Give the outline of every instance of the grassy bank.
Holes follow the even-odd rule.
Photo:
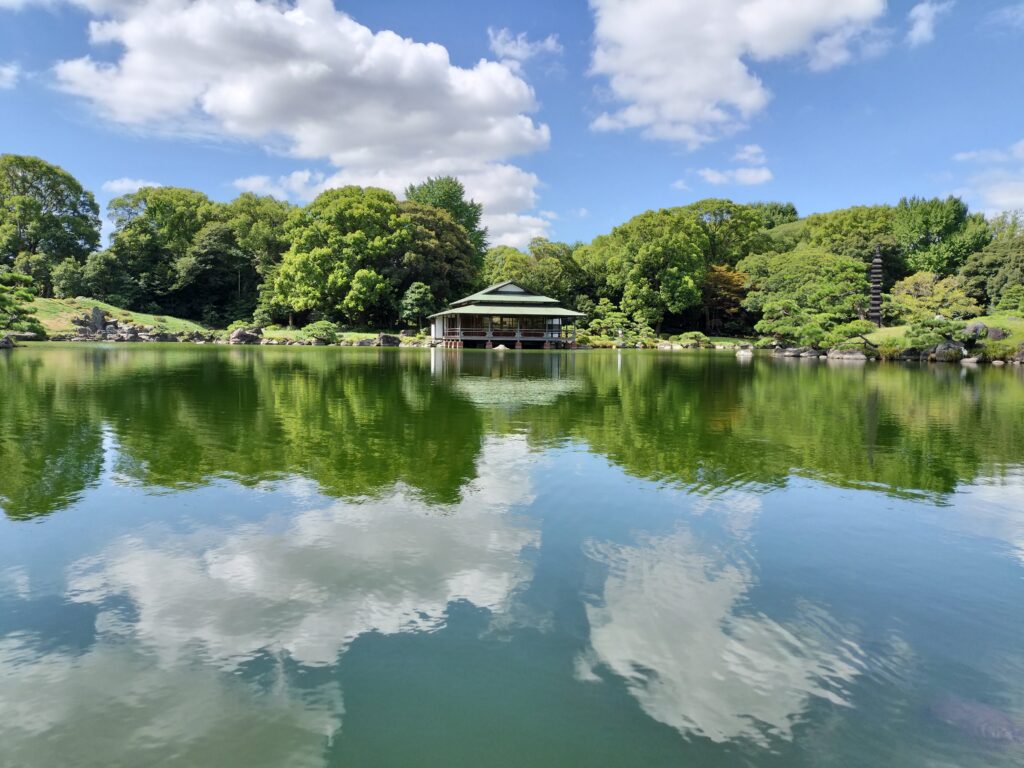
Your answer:
[[[172,333],[186,333],[196,331],[207,331],[204,327],[195,322],[165,315],[156,315],[126,310],[97,300],[81,298],[67,299],[56,299],[36,298],[32,304],[34,313],[49,334],[70,333],[76,331],[71,319],[89,313],[93,307],[98,307],[116,320],[146,326],[151,326]]]
[[[981,322],[990,327],[999,326],[1009,331],[1009,340],[1017,343],[1024,342],[1024,319],[1013,315],[1003,314],[997,314],[983,316],[967,322]],[[868,339],[875,344],[903,337],[906,333],[908,326],[902,325],[882,328],[868,335]]]

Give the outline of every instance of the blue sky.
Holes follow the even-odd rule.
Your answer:
[[[247,188],[303,201],[334,183],[374,183],[397,190],[428,173],[457,173],[486,208],[493,241],[523,245],[532,235],[586,241],[644,209],[683,204],[706,196],[794,201],[802,214],[860,203],[894,202],[904,195],[962,194],[976,211],[1024,208],[1024,102],[1018,81],[1024,68],[1024,3],[1001,0],[803,0],[608,0],[537,2],[363,0],[278,2],[251,0],[0,0],[0,151],[39,155],[70,170],[104,202],[142,181],[195,187],[220,200]]]

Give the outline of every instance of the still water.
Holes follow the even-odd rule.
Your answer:
[[[787,766],[1018,766],[1024,763],[1024,377],[1019,369],[836,364],[759,357],[745,364],[724,353],[584,352],[553,353],[49,345],[0,354],[0,764],[6,766]]]

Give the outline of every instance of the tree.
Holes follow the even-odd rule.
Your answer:
[[[400,306],[400,318],[412,327],[422,327],[424,318],[436,308],[436,301],[428,285],[421,282],[414,282],[408,288],[402,298]]]
[[[0,270],[0,330],[32,332],[45,337],[45,330],[35,316],[31,305],[34,297],[32,280],[28,276],[13,272]]]
[[[707,236],[691,215],[681,208],[645,212],[613,230],[612,235],[601,244],[601,253],[607,260],[607,281],[614,291],[622,295],[621,308],[639,321],[659,330],[666,314],[677,314],[699,302],[706,269],[704,254],[708,249]]]
[[[54,267],[51,274],[53,293],[56,298],[70,298],[84,295],[88,293],[88,288],[85,276],[85,266],[72,258],[67,258]]]
[[[457,224],[445,210],[428,205],[407,201],[399,204],[401,210],[398,225],[406,229],[409,235],[409,242],[401,259],[384,273],[396,286],[396,292],[403,293],[415,282],[426,283],[436,301],[445,304],[471,293],[480,279],[481,262],[463,227]]]
[[[800,218],[794,203],[768,202],[755,202],[746,206],[759,217],[762,229],[772,229],[783,224],[795,222]]]
[[[704,319],[705,330],[709,332],[742,332],[748,329],[747,314],[742,305],[747,293],[747,275],[725,266],[712,265],[708,269],[702,289],[701,308]]]
[[[19,257],[22,265],[29,265],[40,280],[39,285],[43,294],[49,296],[52,288],[50,277],[53,267],[69,258],[81,263],[98,246],[100,237],[99,209],[91,192],[86,191],[71,174],[36,157],[5,154],[0,156],[0,266],[12,266]]]
[[[219,217],[219,207],[204,194],[190,189],[170,187],[144,187],[133,193],[114,198],[108,206],[109,215],[115,227],[109,250],[111,259],[122,274],[120,279],[115,279],[114,294],[97,292],[96,297],[114,303],[115,297],[130,309],[166,312],[168,296],[179,289],[179,273],[176,265],[188,252],[196,235],[205,225]],[[107,279],[94,286],[94,291],[107,287]]]
[[[748,274],[750,291],[743,304],[748,310],[762,313],[762,318],[754,327],[761,333],[779,340],[815,345],[821,342],[835,327],[856,319],[862,319],[868,303],[868,283],[864,264],[857,258],[836,255],[820,249],[805,246],[789,253],[753,255],[740,262],[738,268]]]
[[[920,349],[932,347],[944,342],[963,341],[963,332],[966,325],[963,321],[951,320],[939,317],[924,318],[911,323],[906,334],[907,343],[913,348]]]
[[[273,277],[274,300],[291,311],[303,313],[316,312],[326,316],[347,318],[355,322],[365,322],[367,318],[384,314],[381,307],[369,306],[370,294],[384,296],[393,294],[393,286],[387,291],[370,290],[367,275],[363,275],[356,295],[349,299],[349,292],[355,290],[355,275],[363,270],[375,276],[373,283],[385,273],[394,274],[413,241],[413,232],[400,221],[402,211],[394,194],[381,189],[349,186],[325,191],[307,206],[294,212],[289,220],[288,231],[291,243]]]
[[[1000,297],[999,301],[995,306],[996,310],[1006,312],[1024,313],[1024,284],[1015,284],[1004,290]]]
[[[278,200],[271,196],[260,196],[246,192],[224,206],[220,216],[233,231],[237,245],[252,263],[253,269],[264,278],[279,264],[282,256],[288,247],[286,225],[293,208],[289,203]]]
[[[212,220],[196,233],[190,246],[184,255],[175,260],[173,291],[162,300],[162,306],[172,314],[201,319],[204,324],[215,327],[224,327],[233,320],[251,317],[256,305],[258,276],[253,262],[240,248],[233,228],[229,224]]]
[[[387,279],[373,270],[364,268],[357,271],[351,281],[351,286],[343,302],[343,308],[348,316],[357,324],[369,325],[375,322],[387,324],[392,315],[393,286]]]
[[[684,207],[680,210],[693,218],[705,235],[704,259],[708,265],[734,265],[749,253],[751,240],[763,226],[763,215],[749,206],[741,205],[726,199],[705,199]]]
[[[916,271],[929,271],[944,275],[952,273],[963,264],[969,254],[984,247],[991,238],[991,232],[982,216],[968,216],[968,206],[959,198],[951,196],[944,199],[902,198],[894,210],[893,233],[909,268]]]
[[[487,286],[510,280],[520,284],[524,284],[530,281],[530,275],[535,265],[534,259],[529,255],[510,246],[500,245],[492,248],[487,251],[484,258],[483,273],[483,281]]]
[[[591,288],[588,276],[576,258],[576,253],[580,245],[553,241],[539,237],[532,239],[529,248],[533,263],[532,267],[524,279],[523,286],[539,294],[555,298],[564,305],[575,309],[579,296]]]
[[[429,177],[425,182],[408,186],[404,194],[407,200],[435,207],[447,211],[454,221],[464,228],[478,256],[482,257],[487,248],[487,229],[481,226],[482,205],[472,200],[466,200],[465,189],[461,181],[451,176]]]
[[[919,272],[896,283],[889,296],[886,305],[886,312],[893,319],[904,322],[928,318],[940,314],[946,317],[955,318],[973,317],[982,314],[982,308],[964,290],[963,281],[955,275],[943,278],[933,272]]]
[[[895,234],[895,210],[889,206],[856,206],[827,213],[813,214],[806,219],[806,231],[808,243],[840,256],[855,258],[867,265],[871,263],[877,253],[882,256],[886,287],[907,274],[907,268],[902,250]]]

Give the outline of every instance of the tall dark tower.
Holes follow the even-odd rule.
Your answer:
[[[882,289],[883,277],[883,264],[880,249],[876,249],[875,255],[872,261],[869,272],[870,290],[870,301],[868,313],[868,320],[877,326],[881,326]]]

